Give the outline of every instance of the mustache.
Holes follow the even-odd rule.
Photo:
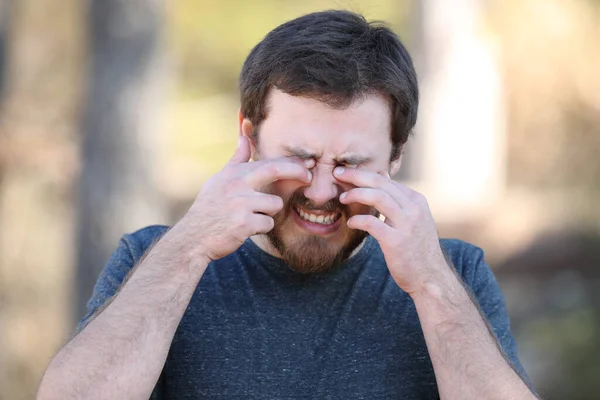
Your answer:
[[[328,212],[332,213],[337,212],[343,213],[347,210],[347,206],[341,203],[338,197],[334,197],[326,203],[322,205],[317,206],[304,196],[302,192],[295,192],[290,198],[288,203],[290,207],[296,206],[306,210],[310,210]]]

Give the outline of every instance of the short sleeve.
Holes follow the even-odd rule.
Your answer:
[[[79,333],[87,325],[99,308],[103,306],[107,301],[117,293],[125,278],[131,270],[139,261],[148,248],[164,234],[168,228],[161,226],[151,226],[130,234],[124,235],[120,240],[117,249],[113,252],[99,276],[94,287],[92,295],[87,304],[85,316],[78,323],[74,334]],[[151,396],[150,400],[159,400],[163,399],[162,391],[164,375],[162,372]]]
[[[93,293],[87,304],[86,313],[79,322],[76,328],[76,333],[80,332],[94,315],[99,308],[117,292],[126,276],[134,266],[136,262],[133,257],[125,236],[119,242],[117,249],[113,252],[99,276],[94,287]]]
[[[504,298],[499,285],[492,271],[484,259],[484,252],[476,246],[468,245],[468,248],[463,252],[462,273],[463,278],[472,291],[479,304],[481,310],[486,317],[501,347],[507,358],[517,372],[531,389],[532,387],[531,383],[518,357],[517,350],[517,346],[511,331],[509,318],[507,312]]]

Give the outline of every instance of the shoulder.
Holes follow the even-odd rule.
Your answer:
[[[122,244],[126,246],[131,255],[134,260],[141,258],[144,253],[168,231],[170,227],[163,225],[152,225],[140,229],[134,232],[123,235],[121,240]]]
[[[459,239],[449,238],[440,238],[440,244],[442,248],[446,255],[454,259],[455,258],[459,259],[467,256],[471,256],[475,254],[483,253],[482,249],[475,245],[465,241]]]
[[[111,297],[115,295],[124,281],[127,275],[138,262],[150,246],[167,232],[169,227],[160,225],[152,225],[122,236],[117,248],[112,254],[101,271],[97,279],[92,296],[87,304],[87,312],[78,325],[75,332],[80,332],[92,317]]]
[[[110,276],[112,280],[120,281],[139,261],[149,248],[157,241],[168,231],[169,227],[160,225],[153,225],[138,230],[132,233],[124,234],[121,238],[116,249],[111,255],[100,274],[99,283],[103,277]]]
[[[457,239],[441,239],[440,242],[441,247],[448,260],[456,270],[459,275],[468,283],[474,282],[479,274],[488,274],[489,268],[484,259],[484,251],[479,247],[465,241]]]

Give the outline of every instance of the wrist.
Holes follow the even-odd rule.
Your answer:
[[[462,285],[455,276],[442,280],[433,282],[429,282],[423,286],[421,290],[411,295],[422,327],[432,329],[441,334],[458,329],[468,329],[473,320],[472,303],[469,296]]]
[[[435,273],[432,274],[421,283],[410,295],[413,300],[416,304],[420,303],[429,304],[440,302],[455,304],[459,304],[466,294],[465,290],[459,278],[449,265],[444,262],[441,268],[437,268]]]
[[[170,271],[178,275],[182,275],[186,277],[192,276],[201,275],[212,260],[208,257],[207,253],[202,245],[190,240],[191,236],[180,230],[175,226],[162,237],[146,257],[151,263],[166,267]]]

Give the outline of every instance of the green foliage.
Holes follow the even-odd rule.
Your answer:
[[[544,395],[549,399],[555,399],[568,398],[572,400],[585,400],[596,398],[600,388],[600,382],[597,378],[600,373],[600,365],[597,361],[597,356],[600,352],[600,312],[590,303],[566,313],[554,314],[548,314],[534,319],[523,327],[520,333],[523,340],[521,344],[526,344],[537,353],[544,354],[545,362],[553,362],[559,375],[546,383]]]
[[[407,17],[409,10],[408,1],[380,0],[375,1],[363,0],[310,0],[306,1],[258,0],[253,1],[181,0],[172,4],[170,11],[170,39],[177,61],[179,72],[179,89],[183,95],[207,95],[225,92],[235,92],[237,85],[237,76],[245,58],[253,46],[259,42],[268,32],[283,22],[310,12],[329,9],[349,9],[364,14],[367,18],[388,21],[394,29],[401,32],[398,28]]]

